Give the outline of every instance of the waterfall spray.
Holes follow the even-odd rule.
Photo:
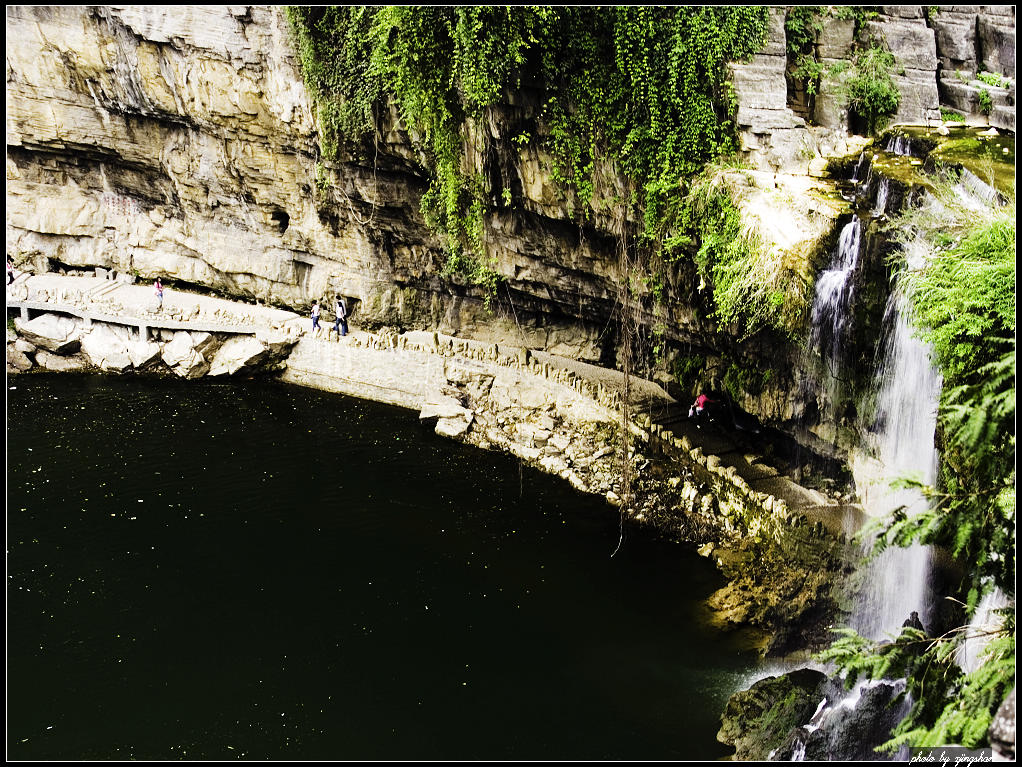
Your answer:
[[[918,338],[909,320],[905,296],[897,288],[890,298],[886,315],[891,324],[878,377],[876,417],[868,441],[873,457],[854,460],[852,468],[862,505],[870,516],[884,518],[898,510],[910,517],[926,507],[927,502],[919,489],[891,487],[893,481],[909,477],[932,487],[937,477],[938,456],[934,443],[937,407],[942,381],[933,364],[929,347]],[[865,574],[865,584],[849,623],[860,633],[874,640],[897,634],[903,622],[915,611],[925,624],[930,614],[930,548],[916,544],[907,548],[891,546],[869,562]]]

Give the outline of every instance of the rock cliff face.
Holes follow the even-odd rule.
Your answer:
[[[314,299],[338,293],[348,296],[355,321],[366,327],[429,328],[489,342],[505,342],[613,365],[617,341],[612,327],[619,282],[612,221],[598,212],[593,225],[581,227],[571,217],[572,202],[549,177],[549,160],[533,141],[520,148],[506,140],[527,124],[542,135],[537,94],[515,93],[466,130],[472,140],[464,161],[485,175],[493,206],[485,236],[497,270],[506,280],[494,310],[488,312],[479,292],[440,278],[444,247],[420,217],[419,201],[427,184],[411,142],[394,115],[377,127],[375,161],[329,164],[320,158],[314,113],[296,66],[280,8],[258,6],[9,6],[7,10],[7,249],[18,264],[36,269],[97,266],[302,310]],[[754,170],[741,181],[744,215],[811,275],[844,210],[824,201],[827,158],[858,152],[837,98],[821,96],[810,122],[792,111],[785,82],[784,9],[771,8],[768,41],[753,61],[733,67],[744,151]],[[954,7],[927,21],[919,8],[885,7],[875,27],[886,36],[903,68],[903,120],[933,119],[945,94],[954,91],[947,78],[950,65],[1011,72],[1014,66],[1014,9]],[[713,354],[722,337],[706,315],[693,270],[681,266],[669,285],[667,341]],[[852,32],[846,23],[820,38],[821,58],[846,56]],[[1013,88],[999,100],[998,124],[1014,123]],[[595,207],[624,188],[610,175]],[[742,352],[776,359],[776,349],[743,348]],[[974,46],[963,43],[957,27],[975,29]]]
[[[110,7],[8,7],[8,250],[19,263],[30,262],[36,268],[97,265],[169,279],[296,308],[335,291],[355,299],[355,315],[365,323],[435,326],[445,330],[527,340],[531,345],[592,359],[601,355],[597,340],[616,292],[606,245],[599,236],[587,237],[571,224],[536,151],[525,150],[509,170],[532,212],[501,211],[492,220],[491,248],[520,292],[519,316],[487,317],[479,300],[465,300],[439,278],[443,247],[425,225],[417,209],[425,185],[406,136],[396,124],[379,126],[380,154],[376,167],[316,165],[319,158],[314,117],[288,45],[285,22],[276,7],[212,7],[162,8]],[[494,110],[486,132],[496,133],[531,110],[528,104]]]

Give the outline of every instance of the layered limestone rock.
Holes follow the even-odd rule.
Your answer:
[[[922,7],[902,6],[883,6],[879,19],[867,22],[865,32],[866,36],[883,41],[895,57],[895,69],[891,76],[901,95],[898,111],[893,118],[894,123],[927,124],[941,121],[940,106],[936,75],[938,63],[934,30],[928,26]]]
[[[604,354],[599,337],[616,296],[613,250],[567,223],[567,204],[547,173],[548,159],[531,146],[502,159],[496,185],[512,184],[522,198],[521,210],[500,210],[492,219],[489,239],[499,272],[513,281],[517,314],[489,315],[476,292],[440,281],[444,247],[420,218],[419,201],[426,184],[409,141],[394,114],[379,126],[380,154],[373,167],[321,162],[313,114],[290,49],[282,14],[275,7],[107,7],[8,7],[8,244],[17,261],[43,272],[47,266],[102,266],[151,278],[155,275],[291,307],[305,307],[316,297],[343,293],[364,325],[428,327],[495,340],[514,337],[531,345],[596,360]],[[493,110],[486,125],[471,127],[492,140],[516,121],[531,119],[538,105],[525,100]]]
[[[785,77],[787,62],[784,24],[786,11],[780,7],[770,7],[768,15],[767,37],[763,49],[746,62],[730,66],[738,105],[736,121],[741,130],[742,149],[754,167],[778,171],[794,164],[800,158],[809,159],[815,155],[805,121],[788,107],[787,88]]]
[[[295,260],[315,261],[336,239],[319,221],[308,191],[316,149],[310,110],[304,90],[289,63],[284,32],[275,9],[262,7],[9,7],[8,11],[8,247],[41,269],[48,259],[66,265],[103,265],[124,272],[163,276],[287,303],[301,300]],[[303,231],[289,232],[291,220],[307,221]],[[312,287],[325,288],[326,274]]]
[[[418,211],[427,176],[395,111],[382,114],[374,139],[378,152],[372,160],[327,162],[320,156],[315,118],[294,59],[280,8],[258,6],[8,6],[7,243],[18,266],[111,269],[122,275],[152,277],[304,311],[314,298],[346,295],[355,321],[367,328],[428,328],[489,343],[510,343],[613,366],[617,344],[613,323],[621,284],[609,202],[627,192],[623,181],[602,165],[591,209],[593,224],[577,225],[577,201],[551,179],[549,158],[535,139],[519,146],[510,140],[527,126],[542,138],[540,94],[522,89],[465,126],[465,171],[481,173],[492,207],[484,238],[504,285],[491,312],[478,290],[441,277],[445,249]],[[842,214],[829,193],[828,163],[862,147],[848,137],[839,99],[820,94],[816,105],[832,116],[810,126],[787,105],[785,9],[771,7],[766,45],[750,62],[732,67],[743,153],[757,174],[741,195],[747,219],[776,241],[776,252],[811,278],[819,247]],[[682,261],[670,275],[663,315],[640,314],[641,324],[662,329],[666,344],[709,352],[731,342],[707,315],[693,265]],[[924,17],[912,10],[888,11],[882,26],[907,73],[931,73],[939,55]],[[981,34],[977,20],[977,61],[1007,65],[1007,23]],[[830,23],[817,51],[828,62],[847,55],[850,26]],[[921,96],[904,99],[905,107],[927,117],[935,106]],[[742,350],[780,364],[776,348]],[[784,380],[763,402],[783,400]],[[1010,18],[1000,11],[981,11],[977,19]]]
[[[423,223],[417,207],[426,181],[400,123],[393,113],[378,126],[379,155],[371,168],[354,161],[332,165],[319,157],[314,117],[288,45],[285,25],[277,8],[224,6],[168,8],[113,7],[8,7],[8,243],[17,260],[41,271],[47,266],[98,266],[185,282],[292,307],[306,306],[314,297],[342,293],[365,326],[428,327],[489,341],[510,341],[590,360],[607,357],[606,318],[613,314],[619,280],[609,218],[602,204],[625,189],[607,168],[592,205],[595,228],[572,224],[577,201],[557,187],[549,175],[550,160],[533,141],[519,147],[506,140],[522,125],[537,121],[540,96],[522,91],[466,127],[467,169],[481,171],[496,208],[488,221],[487,243],[497,271],[507,279],[510,299],[490,315],[472,290],[440,280],[443,246]],[[771,139],[782,162],[807,150],[807,133],[783,106],[783,10],[771,10],[771,44],[758,66],[770,74],[741,86],[742,115],[757,115],[763,102],[774,118],[752,118],[760,140],[781,120],[790,130]],[[713,330],[680,300],[668,332],[689,339]],[[513,195],[515,206],[503,203],[505,189]]]
[[[810,133],[815,125],[845,131],[849,126],[847,83],[854,70],[849,66],[855,47],[877,42],[895,54],[895,68],[891,75],[901,95],[899,109],[892,119],[894,124],[933,125],[942,121],[941,107],[957,112],[969,122],[1014,131],[1014,55],[1015,49],[1014,6],[882,6],[857,31],[854,19],[828,17],[817,34],[815,56],[822,74],[810,105],[795,81],[795,103],[789,90],[789,105],[798,107],[809,120]],[[1004,75],[1010,83],[1002,88],[978,81],[975,74],[982,71]],[[985,107],[980,100],[982,90],[989,95],[993,106]]]
[[[1013,6],[944,6],[931,15],[930,23],[936,34],[937,50],[941,65],[938,84],[941,102],[970,120],[986,118],[991,126],[999,129],[1015,131],[1015,23]],[[975,76],[982,71],[1002,75],[1009,81],[1008,87],[998,87],[981,81]],[[984,115],[980,95],[985,90],[991,100],[989,116]]]

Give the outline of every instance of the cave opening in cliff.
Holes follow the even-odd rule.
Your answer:
[[[271,219],[281,234],[284,234],[287,230],[290,224],[290,215],[285,211],[277,209],[271,213]]]

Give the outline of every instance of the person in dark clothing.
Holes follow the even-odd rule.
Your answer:
[[[335,323],[333,329],[339,336],[346,336],[348,332],[347,317],[347,310],[345,302],[341,296],[337,294],[335,304]]]
[[[705,393],[700,393],[690,408],[689,415],[690,418],[696,418],[696,422],[697,428],[700,428],[702,423],[709,417],[709,406],[717,401],[710,399]]]

